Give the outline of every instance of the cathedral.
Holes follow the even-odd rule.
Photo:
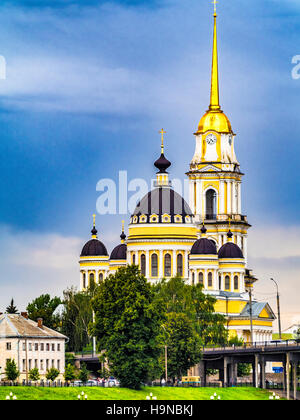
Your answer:
[[[213,53],[211,75],[210,107],[201,119],[195,134],[195,152],[190,164],[187,175],[189,180],[189,204],[172,187],[167,170],[171,165],[164,153],[164,130],[161,131],[162,140],[161,155],[154,164],[158,172],[154,188],[138,204],[130,219],[128,238],[125,234],[124,222],[120,242],[109,255],[105,246],[98,238],[94,220],[91,239],[84,245],[80,258],[80,289],[84,290],[92,282],[103,282],[108,275],[115,273],[118,268],[133,264],[137,265],[150,283],[180,275],[189,284],[202,284],[204,293],[212,295],[216,298],[215,312],[225,315],[230,338],[236,336],[247,342],[262,342],[272,340],[273,323],[275,316],[269,304],[252,300],[252,290],[257,279],[248,267],[247,252],[247,244],[248,230],[251,226],[242,211],[242,181],[243,175],[235,153],[236,136],[228,118],[222,110],[220,104],[217,35],[217,15],[215,9],[214,16]]]

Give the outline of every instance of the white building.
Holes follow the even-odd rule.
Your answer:
[[[14,359],[20,372],[20,380],[28,380],[29,371],[34,368],[38,368],[41,378],[44,379],[48,369],[54,367],[61,373],[57,379],[63,379],[63,375],[65,370],[65,345],[67,337],[43,325],[42,319],[38,319],[38,323],[28,319],[27,313],[22,313],[21,315],[17,314],[13,315],[9,314],[0,314],[0,379],[5,380],[5,367],[8,359]]]

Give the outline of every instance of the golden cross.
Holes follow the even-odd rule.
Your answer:
[[[213,0],[212,4],[214,4],[214,13],[218,12],[217,11],[217,7],[218,1],[217,0]]]
[[[93,213],[93,225],[95,228],[96,222],[95,221],[96,217],[95,213],[94,215]]]
[[[124,233],[125,222],[126,221],[122,220],[122,232]]]
[[[166,130],[165,132],[164,129],[160,129],[162,130],[159,132],[161,135],[161,143],[162,155],[164,152],[164,134],[166,134]]]

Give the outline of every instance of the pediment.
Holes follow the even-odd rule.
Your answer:
[[[204,167],[199,171],[202,172],[221,172],[221,169],[218,168],[213,165],[208,165]]]

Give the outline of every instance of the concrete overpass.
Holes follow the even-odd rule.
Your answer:
[[[266,362],[282,362],[284,369],[284,389],[289,400],[291,396],[291,383],[292,381],[293,397],[297,400],[297,369],[300,362],[300,343],[293,340],[288,340],[283,342],[248,343],[241,346],[203,348],[203,355],[201,363],[193,369],[195,376],[200,376],[202,385],[206,387],[206,374],[208,369],[218,370],[220,374],[220,379],[224,387],[233,386],[237,381],[237,365],[240,363],[247,363],[252,365],[253,377],[253,387],[266,389]],[[99,355],[87,354],[75,357],[78,363],[86,363],[87,368],[96,372],[100,369]]]

